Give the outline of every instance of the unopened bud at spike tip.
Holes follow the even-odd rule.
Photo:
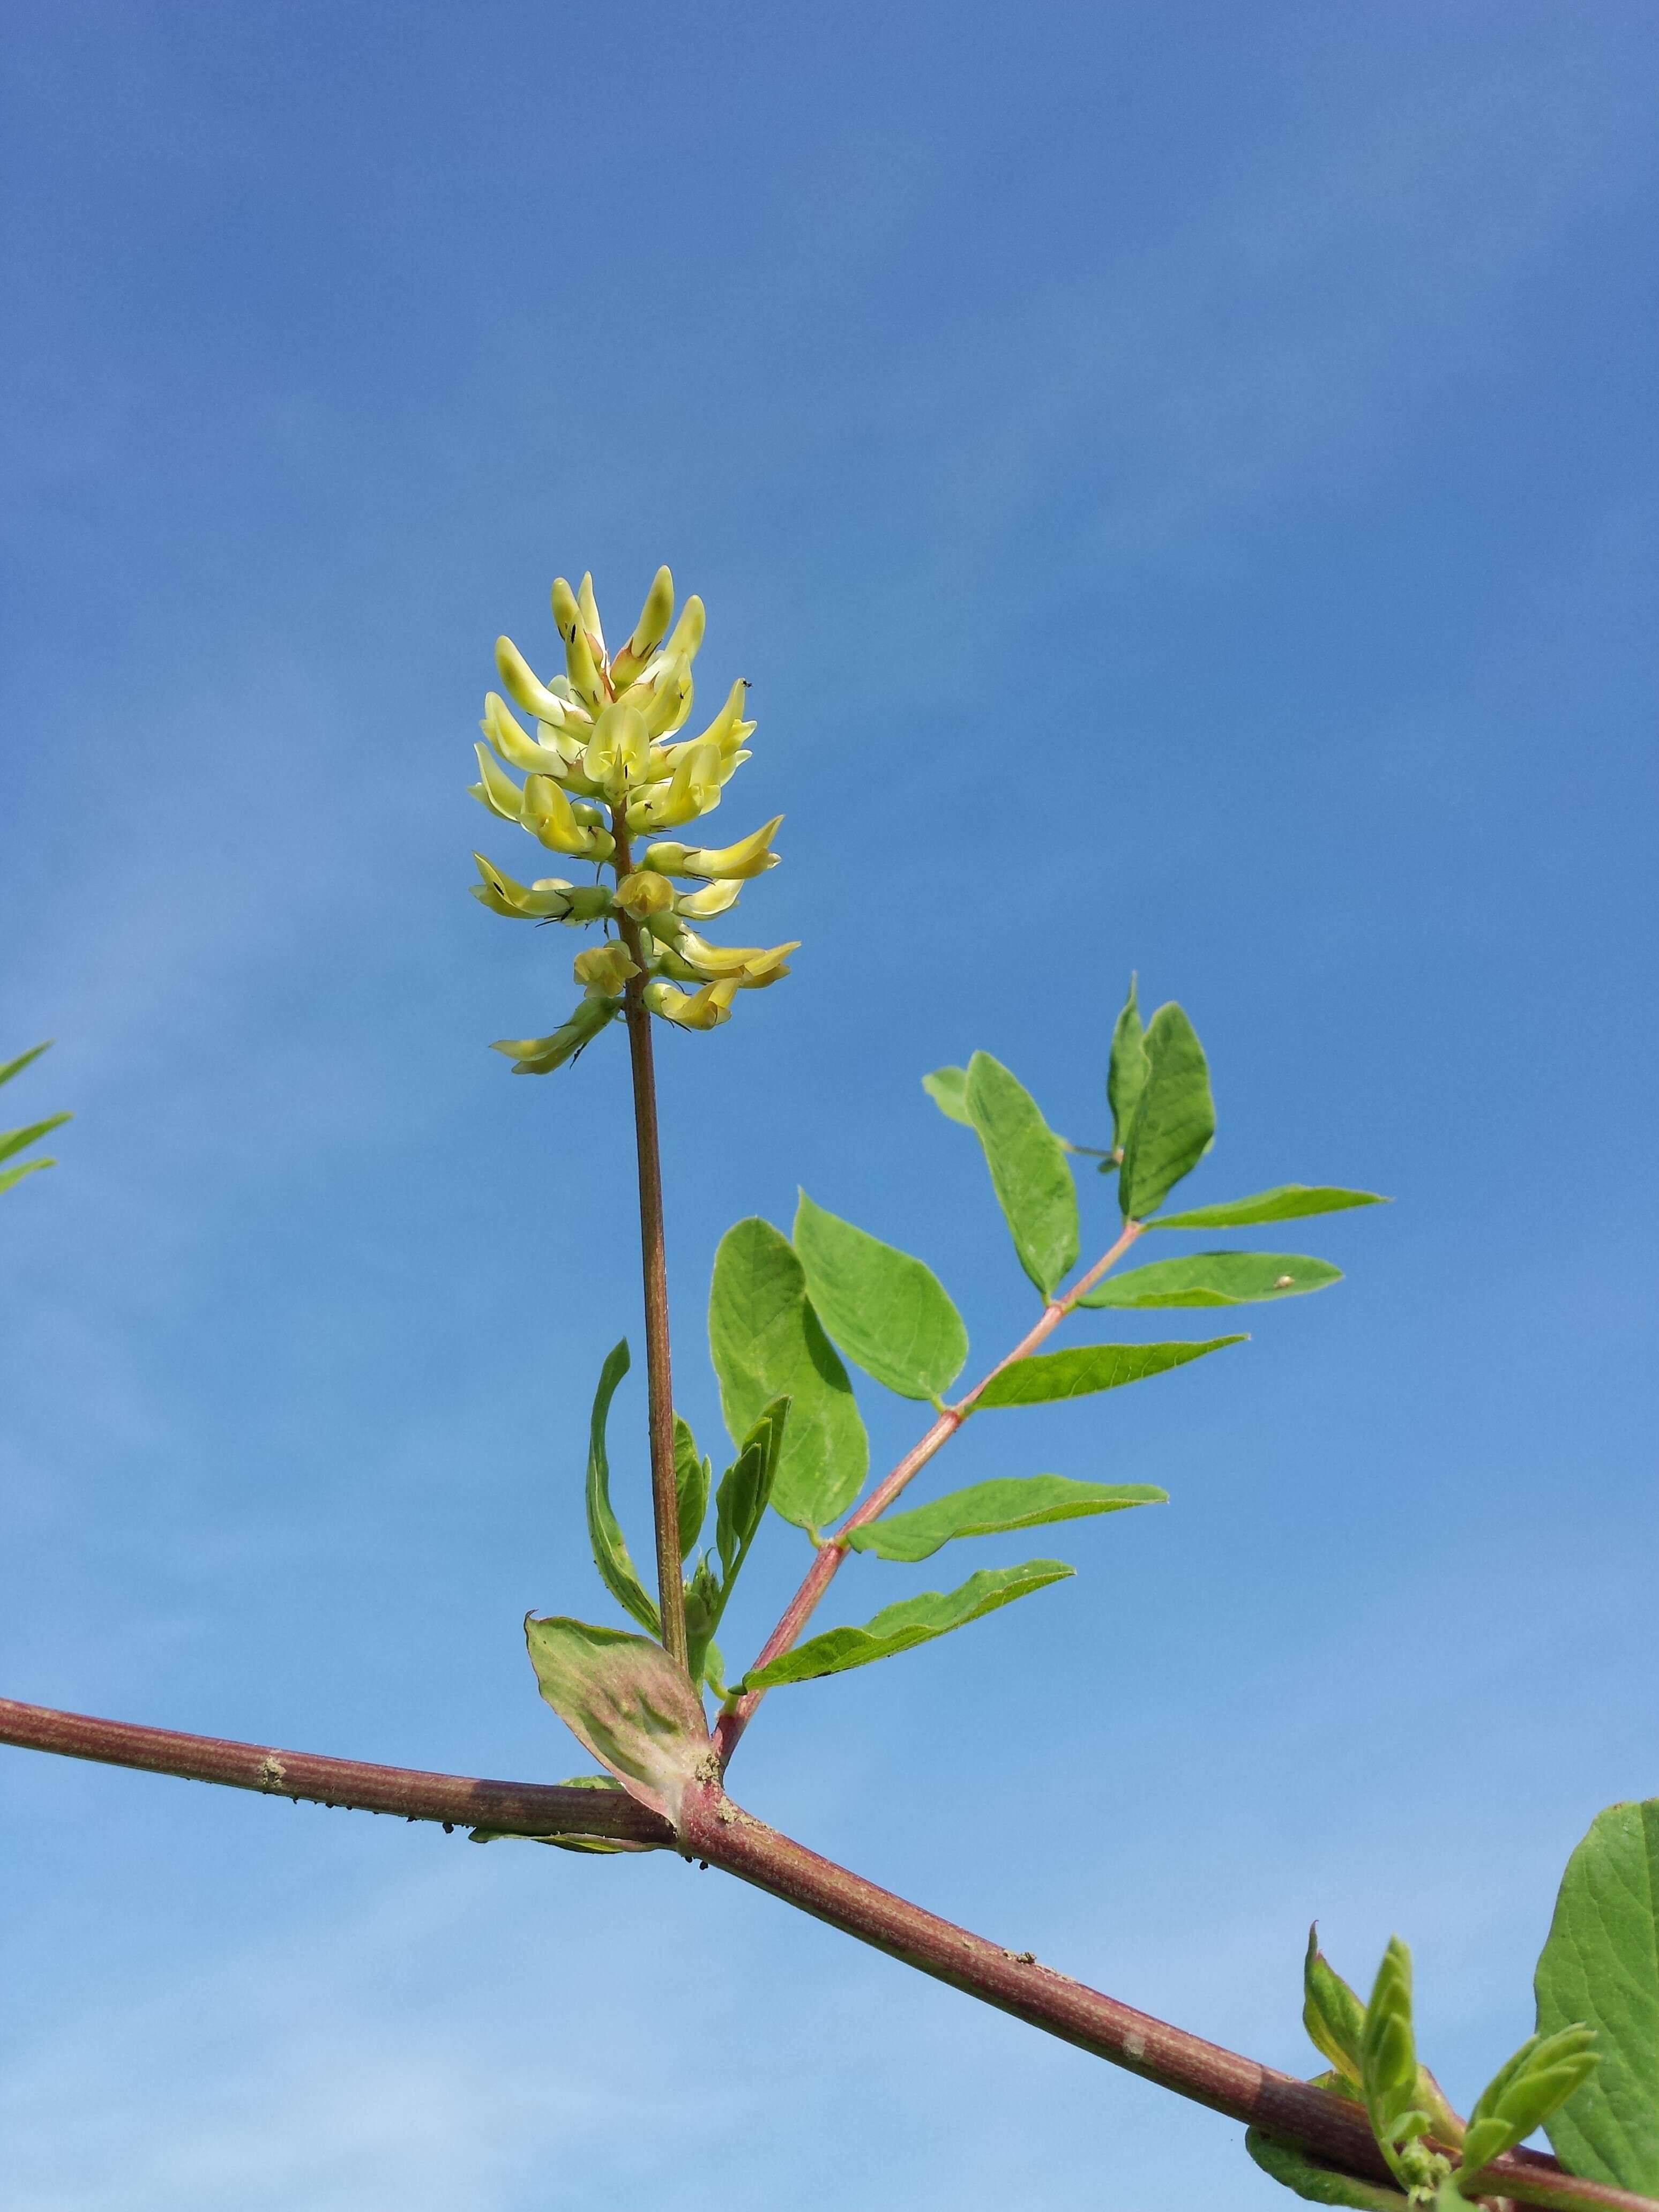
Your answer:
[[[561,637],[568,647],[580,626],[580,613],[576,598],[564,578],[555,579],[550,593],[552,614]]]
[[[657,571],[627,647],[637,662],[643,664],[657,648],[666,634],[673,615],[674,592],[672,573],[665,564]]]
[[[577,604],[583,627],[588,636],[596,656],[602,658],[606,654],[603,630],[594,594],[591,573],[584,573],[578,592]]]

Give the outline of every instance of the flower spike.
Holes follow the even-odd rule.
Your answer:
[[[609,654],[592,575],[554,580],[550,606],[564,652],[565,672],[543,679],[510,638],[498,637],[494,655],[503,691],[486,695],[474,794],[496,818],[516,824],[551,851],[596,866],[600,880],[577,884],[550,876],[526,885],[475,854],[480,881],[470,888],[481,904],[507,918],[575,926],[605,923],[606,939],[576,957],[575,978],[586,994],[566,1022],[547,1036],[498,1042],[520,1073],[545,1073],[571,1060],[631,1003],[684,1030],[708,1031],[728,1021],[737,992],[764,988],[787,976],[794,941],[769,948],[714,946],[690,927],[730,909],[745,884],[777,865],[771,844],[782,817],[732,844],[714,849],[662,839],[719,807],[726,784],[748,759],[747,681],[732,682],[715,717],[699,734],[679,738],[695,700],[691,665],[705,638],[705,607],[694,595],[676,613],[673,580],[666,567],[658,569],[633,629],[615,655]],[[534,720],[534,736],[514,716],[513,706]],[[641,852],[632,849],[635,836],[656,838]]]

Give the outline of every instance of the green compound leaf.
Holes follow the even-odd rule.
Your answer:
[[[1245,2148],[1253,2160],[1275,2180],[1304,2198],[1322,2205],[1358,2208],[1358,2212],[1407,2212],[1407,2197],[1387,2186],[1353,2179],[1315,2161],[1305,2154],[1263,2134],[1260,2129],[1252,2126],[1246,2130]]]
[[[1226,1229],[1259,1225],[1391,1201],[1379,1194],[1337,1188],[1286,1184],[1246,1197],[1161,1217],[1145,1224],[1148,1230],[1196,1230]]]
[[[695,1547],[705,1518],[712,1476],[712,1466],[708,1457],[700,1457],[690,1425],[677,1413],[674,1418],[675,1462],[679,1555],[683,1562]]]
[[[969,1065],[965,1096],[968,1111],[982,1146],[997,1196],[1009,1226],[1022,1267],[1045,1299],[1077,1261],[1079,1240],[1076,1190],[1061,1139],[1049,1128],[1034,1100],[1007,1069],[988,1054],[975,1051]]]
[[[593,1756],[638,1800],[677,1822],[683,1793],[708,1756],[709,1741],[702,1703],[684,1671],[655,1643],[624,1632],[588,1625],[568,1617],[526,1618],[526,1642],[543,1697]]]
[[[973,1126],[966,1099],[967,1070],[954,1066],[945,1066],[921,1078],[922,1087],[947,1117],[967,1127]]]
[[[840,1349],[878,1382],[904,1397],[931,1401],[939,1399],[967,1360],[968,1336],[958,1311],[932,1272],[922,1263],[819,1207],[802,1190],[793,1227],[793,1246],[804,1267],[811,1304]]]
[[[832,1674],[885,1658],[939,1638],[1023,1596],[1073,1575],[1075,1570],[1058,1561],[1038,1559],[1006,1569],[981,1571],[952,1593],[927,1592],[884,1608],[863,1627],[842,1627],[821,1633],[744,1677],[744,1690],[763,1689]]]
[[[1315,2046],[1348,2081],[1358,2087],[1362,2080],[1361,2052],[1365,2008],[1352,1988],[1330,1967],[1318,1947],[1316,1925],[1310,1927],[1304,1963],[1304,2027]]]
[[[1144,1030],[1138,1007],[1137,979],[1132,975],[1127,998],[1115,1021],[1112,1035],[1107,1084],[1108,1100],[1113,1119],[1112,1146],[1114,1159],[1103,1165],[1102,1173],[1121,1161],[1127,1136],[1145,1085],[1148,1066]]]
[[[1103,1514],[1147,1504],[1167,1502],[1167,1493],[1153,1486],[1103,1486],[1044,1474],[1030,1477],[994,1480],[953,1492],[909,1512],[884,1517],[845,1532],[849,1547],[890,1560],[914,1563],[929,1557],[950,1540],[1009,1533],[1048,1523]]]
[[[1215,1115],[1205,1054],[1188,1018],[1177,1003],[1169,1002],[1157,1012],[1145,1031],[1146,1076],[1124,1144],[1119,1182],[1120,1203],[1125,1219],[1143,1220],[1155,1212],[1171,1188],[1194,1167],[1213,1141]]]
[[[1595,2074],[1599,2063],[1595,2029],[1575,2022],[1545,2039],[1535,2034],[1512,2056],[1483,2092],[1470,2115],[1463,2145],[1462,2195],[1475,2195],[1474,2179],[1483,2167],[1516,2146],[1548,2119]]]
[[[728,1431],[738,1449],[771,1401],[788,1395],[793,1404],[777,1466],[771,1503],[784,1517],[801,1527],[816,1529],[842,1513],[859,1492],[867,1471],[869,1446],[845,1370],[807,1298],[805,1272],[790,1243],[769,1222],[750,1217],[727,1231],[716,1253],[709,1303],[710,1346]]]
[[[1307,1294],[1342,1280],[1342,1271],[1322,1261],[1300,1255],[1218,1251],[1155,1262],[1116,1277],[1108,1277],[1077,1302],[1082,1307],[1120,1310],[1230,1306]]]
[[[635,1569],[610,1496],[606,1434],[609,1409],[617,1388],[630,1366],[630,1357],[626,1339],[612,1348],[603,1364],[592,1407],[586,1483],[586,1510],[591,1548],[601,1580],[617,1602],[653,1636],[661,1633],[658,1607],[646,1592]]]
[[[991,1379],[975,1403],[975,1411],[1062,1401],[1119,1387],[1171,1370],[1226,1346],[1248,1340],[1242,1334],[1213,1340],[1144,1345],[1111,1345],[1073,1347],[1051,1353],[1032,1355],[1001,1369]]]
[[[1577,2173],[1647,2196],[1659,2196],[1659,1799],[1614,1805],[1601,1812],[1569,1860],[1535,1976],[1538,2028],[1547,2036],[1577,2021],[1597,2029],[1601,2063],[1595,2077],[1577,2091],[1548,2124],[1549,2140],[1564,2165]]]

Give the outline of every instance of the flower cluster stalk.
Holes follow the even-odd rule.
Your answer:
[[[618,915],[619,933],[638,971],[625,984],[623,1004],[630,1055],[641,1252],[647,1389],[647,1418],[653,1531],[663,1643],[670,1656],[682,1667],[688,1663],[687,1625],[678,1533],[665,1236],[651,1016],[644,1000],[646,962],[640,922],[625,912]],[[618,806],[611,811],[618,874],[624,878],[632,867],[625,812]]]

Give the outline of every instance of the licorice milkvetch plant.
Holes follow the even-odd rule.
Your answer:
[[[1187,1013],[1170,1002],[1144,1020],[1133,979],[1107,1047],[1101,1143],[1062,1138],[1014,1073],[982,1049],[921,1079],[939,1112],[975,1139],[1037,1310],[1022,1337],[968,1385],[969,1335],[954,1301],[928,1267],[802,1192],[788,1230],[754,1217],[730,1228],[714,1255],[707,1336],[732,1455],[721,1476],[674,1407],[653,1025],[717,1031],[744,992],[780,981],[794,945],[718,946],[702,933],[774,860],[778,817],[720,848],[686,841],[749,755],[742,682],[699,734],[686,738],[704,610],[694,598],[678,613],[665,568],[621,648],[608,651],[590,578],[552,588],[565,668],[544,680],[504,637],[495,654],[505,693],[487,696],[476,793],[491,812],[592,876],[518,878],[481,854],[474,896],[495,915],[599,933],[574,958],[580,1000],[548,1034],[497,1043],[519,1073],[584,1079],[572,1063],[615,1025],[630,1056],[641,1245],[654,1594],[633,1563],[611,1486],[611,1413],[630,1362],[625,1339],[604,1360],[592,1407],[583,1491],[588,1538],[601,1586],[629,1626],[532,1614],[525,1628],[539,1692],[602,1770],[553,1786],[436,1775],[176,1734],[0,1699],[0,1741],[259,1790],[608,1855],[666,1848],[731,1874],[1034,2026],[1243,2123],[1256,2165],[1305,2200],[1382,2212],[1527,2203],[1577,2212],[1659,2212],[1659,1800],[1604,1811],[1570,1861],[1536,1977],[1537,2028],[1462,2118],[1417,2056],[1409,1953],[1392,1941],[1364,2002],[1309,1941],[1302,2017],[1326,2069],[1305,2081],[1216,2046],[899,1899],[767,1827],[726,1795],[729,1762],[767,1693],[900,1656],[1073,1576],[1069,1564],[1042,1555],[882,1606],[866,1621],[806,1631],[846,1560],[921,1564],[954,1547],[1163,1502],[1158,1486],[1023,1470],[894,1508],[967,1421],[1124,1389],[1244,1342],[1218,1311],[1316,1293],[1340,1279],[1324,1260],[1229,1239],[1382,1201],[1370,1191],[1299,1182],[1174,1210],[1170,1195],[1212,1149],[1217,1124],[1206,1056]],[[729,1671],[717,1639],[732,1593],[769,1512],[800,1533],[805,1571],[753,1659]],[[850,1369],[923,1411],[915,1443],[877,1480]],[[1073,1336],[1080,1316],[1203,1313],[1218,1332],[1146,1344]],[[1145,1237],[1169,1253],[1118,1270]],[[966,1173],[969,1139],[957,1138],[945,1175]],[[1557,2156],[1522,2148],[1543,2126]],[[0,1139],[16,1150],[52,1122]],[[1020,1423],[1008,1438],[1030,1468]]]

